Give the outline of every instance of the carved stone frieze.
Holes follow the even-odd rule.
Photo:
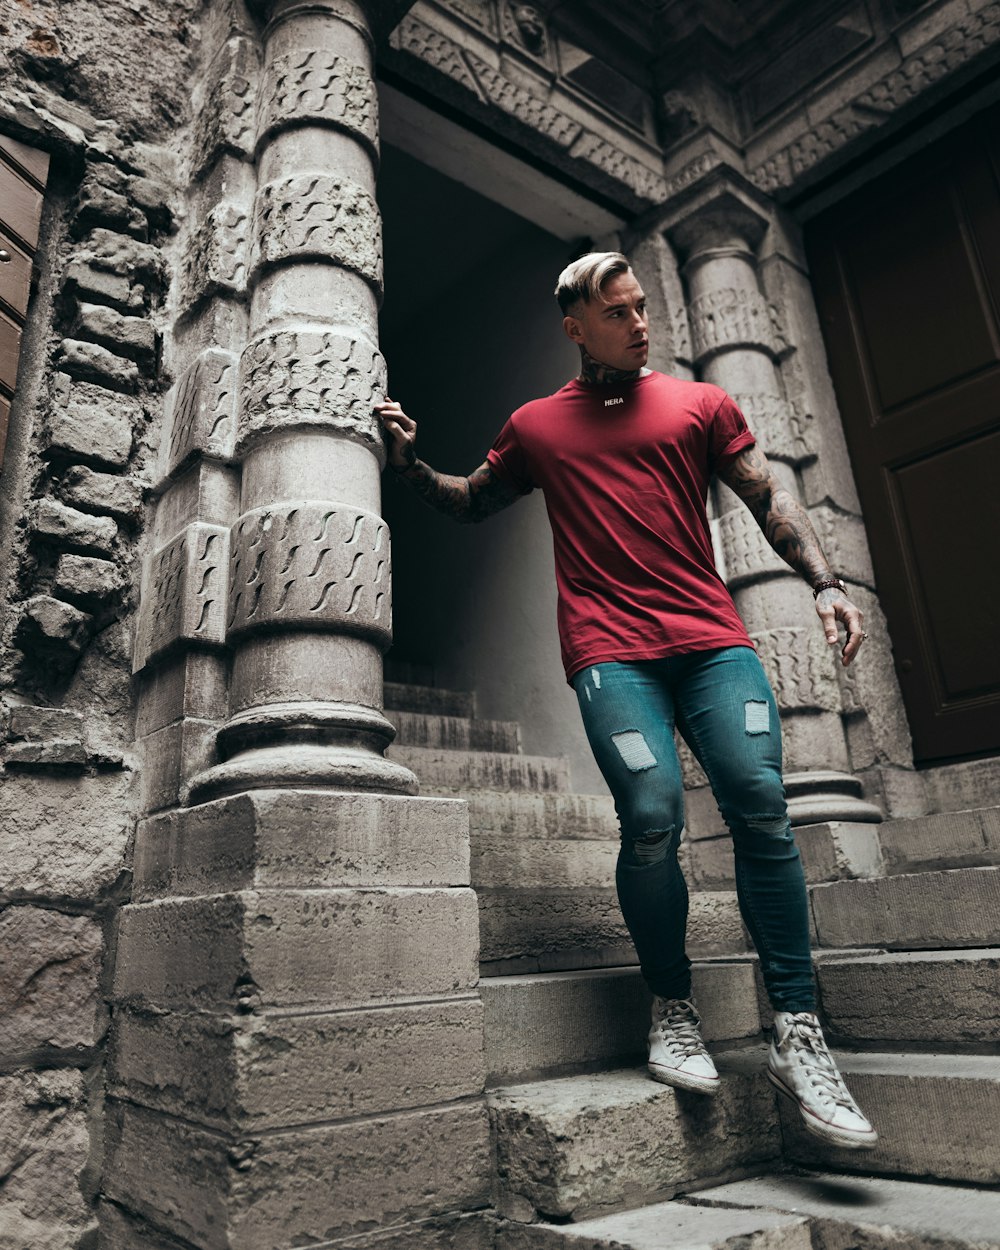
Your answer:
[[[458,16],[490,34],[495,36],[497,28],[495,0],[441,0],[442,6]]]
[[[262,137],[287,124],[308,122],[332,125],[350,132],[364,140],[373,150],[377,150],[378,138],[377,97],[374,80],[366,68],[324,49],[315,49],[276,57],[265,67],[258,110],[258,136]]]
[[[583,132],[571,148],[570,154],[574,158],[584,160],[601,170],[617,182],[629,187],[639,198],[650,203],[661,203],[665,196],[666,183],[663,177],[626,154],[615,144],[604,139],[592,132]]]
[[[200,354],[182,376],[174,389],[170,412],[170,431],[163,471],[164,475],[170,474],[190,456],[196,453],[224,460],[232,459],[235,450],[237,382],[237,357],[232,353],[216,349],[208,349]]]
[[[759,290],[739,287],[729,287],[708,291],[691,300],[689,307],[694,359],[699,364],[722,351],[736,347],[763,350],[776,357],[787,347],[774,310]]]
[[[723,514],[715,524],[715,532],[721,551],[722,562],[726,572],[727,583],[732,589],[766,574],[790,573],[789,566],[776,554],[748,509],[737,507]]]
[[[549,59],[549,40],[544,16],[536,6],[517,2],[513,0],[501,0],[501,23],[503,36],[506,41],[544,62]]]
[[[240,362],[240,408],[237,447],[240,451],[269,432],[301,426],[321,426],[335,430],[370,447],[380,458],[385,455],[379,425],[372,412],[373,403],[385,395],[386,371],[384,358],[370,343],[341,332],[319,328],[276,330],[248,343]]]
[[[467,62],[464,51],[456,42],[410,14],[396,27],[390,38],[390,44],[395,49],[406,52],[437,70],[466,88],[481,100],[486,98]]]
[[[674,355],[675,359],[686,365],[693,365],[693,350],[690,324],[687,307],[680,303],[674,307],[671,316],[671,325]]]
[[[335,628],[341,632],[355,632],[388,644],[391,637],[391,592],[389,529],[380,517],[353,507],[305,501],[256,509],[244,515],[233,530],[228,627],[231,634],[262,628]]]
[[[222,645],[225,640],[226,581],[230,535],[226,528],[194,521],[167,544],[147,559],[139,614],[133,671],[139,672],[158,654],[181,642]]]
[[[248,246],[249,214],[233,203],[221,203],[212,209],[193,234],[186,249],[181,287],[183,303],[189,306],[207,295],[218,292],[241,294],[246,290]]]
[[[350,179],[318,174],[304,174],[280,179],[261,188],[257,196],[254,215],[251,267],[299,256],[322,256],[358,273],[381,292],[383,281],[381,217],[376,201],[364,188]]]
[[[498,108],[568,150],[585,131],[581,124],[506,76],[499,70],[468,50],[465,55],[486,98]],[[601,142],[596,134],[592,139]]]
[[[815,432],[813,414],[798,409],[778,393],[735,393],[731,396],[746,416],[749,427],[756,436],[761,447],[769,457],[795,464],[800,464],[816,458]]]
[[[794,184],[799,177],[860,134],[883,124],[886,117],[916,98],[942,78],[956,70],[1000,40],[1000,1],[986,5],[973,13],[956,12],[953,22],[889,73],[776,153],[751,172],[750,178],[760,189],[768,193]]]
[[[818,620],[806,626],[780,628],[752,633],[762,663],[773,688],[779,708],[783,710],[803,710],[808,709],[839,712],[841,708],[839,687],[836,670],[839,652],[827,644]]]
[[[247,159],[252,159],[255,139],[255,105],[260,71],[259,54],[253,42],[245,37],[234,37],[227,42],[211,62],[207,73],[208,87],[203,105],[197,112],[195,121],[194,164],[195,173],[205,169],[224,152],[230,152]]]

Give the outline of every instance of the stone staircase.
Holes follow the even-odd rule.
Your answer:
[[[672,1089],[648,1080],[643,1062],[649,1003],[620,917],[613,884],[618,831],[610,798],[572,794],[563,761],[521,755],[516,724],[476,720],[474,697],[409,682],[387,683],[385,703],[400,735],[390,754],[415,770],[424,793],[464,797],[470,807],[472,882],[479,900],[486,1062],[499,1222],[486,1246],[519,1250],[730,1248],[734,1250],[842,1250],[1000,1248],[1000,807],[889,821],[878,827],[834,822],[797,829],[810,889],[821,1016],[851,1090],[880,1131],[878,1148],[862,1154],[826,1147],[804,1131],[791,1104],[777,1096],[764,1075],[769,1007],[736,905],[730,856],[721,838],[690,840],[684,851],[692,889],[689,949],[695,961],[695,996],[724,1084],[714,1100]]]

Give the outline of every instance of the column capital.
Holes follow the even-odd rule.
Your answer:
[[[413,6],[416,0],[249,0],[249,7],[262,23],[271,25],[291,17],[310,15],[325,15],[345,21],[362,31],[369,40],[377,41],[385,38]]]
[[[700,257],[706,253],[746,254],[752,260],[770,222],[765,212],[749,195],[729,181],[718,182],[717,171],[713,183],[688,200],[665,225],[665,232],[685,265],[697,264]]]

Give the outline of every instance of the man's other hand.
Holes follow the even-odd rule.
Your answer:
[[[404,413],[399,403],[386,397],[384,401],[374,405],[374,410],[379,418],[388,437],[389,454],[388,458],[390,466],[397,470],[402,470],[413,464],[416,460],[415,445],[417,423]]]
[[[821,619],[828,644],[835,645],[838,641],[837,621],[842,622],[847,632],[847,639],[842,649],[842,663],[846,666],[850,664],[857,654],[866,636],[863,630],[863,613],[837,588],[829,588],[820,592],[816,599],[816,610]]]

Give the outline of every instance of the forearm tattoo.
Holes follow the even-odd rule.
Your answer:
[[[724,474],[724,480],[748,506],[775,552],[811,584],[831,573],[830,565],[823,553],[809,517],[804,508],[774,476],[764,454],[757,447],[751,447],[740,454]]]
[[[499,480],[485,463],[467,477],[439,473],[421,460],[414,458],[413,462],[399,474],[435,509],[462,522],[480,522],[511,504],[518,496]]]

